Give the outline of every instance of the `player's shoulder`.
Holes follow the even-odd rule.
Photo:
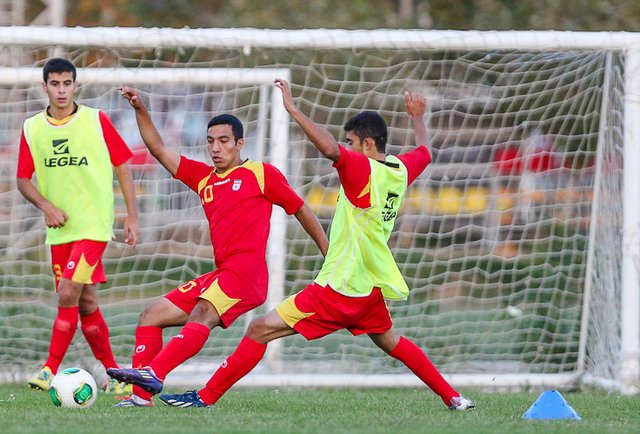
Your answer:
[[[265,170],[270,171],[281,172],[279,168],[275,165],[267,162],[260,162],[265,169]]]
[[[246,169],[251,171],[257,174],[261,174],[265,176],[270,176],[274,174],[281,174],[281,171],[274,165],[270,163],[262,161],[252,160],[248,159],[241,165]]]
[[[400,158],[407,156],[411,156],[430,157],[431,154],[427,146],[423,145],[420,145],[415,148],[397,155]]]
[[[336,163],[341,162],[364,162],[369,160],[370,158],[365,155],[365,154],[361,152],[355,151],[339,144],[340,155]]]
[[[192,159],[188,157],[181,153],[180,158],[180,165],[187,167],[192,171],[205,172],[211,172],[215,171],[215,167],[211,165],[201,161]]]
[[[40,118],[45,119],[46,117],[46,112],[45,110],[41,110],[37,112],[30,115],[25,118],[24,123],[31,122],[35,121],[35,120]]]
[[[75,114],[84,113],[90,113],[101,117],[105,117],[108,118],[108,115],[103,110],[96,108],[83,104],[75,103],[77,104],[77,108],[75,112]]]
[[[266,185],[272,186],[279,185],[288,185],[289,183],[282,171],[276,166],[270,163],[261,161],[247,160],[243,165],[246,169],[250,170],[260,186],[263,190]]]

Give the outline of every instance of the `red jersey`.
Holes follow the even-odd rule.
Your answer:
[[[361,153],[353,151],[339,145],[340,149],[340,156],[333,166],[337,169],[341,184],[349,201],[358,208],[367,208],[371,205],[368,185],[371,173],[371,168],[368,157]],[[431,155],[426,146],[422,145],[411,151],[397,156],[407,168],[407,178],[409,186],[427,166],[431,161]]]
[[[304,201],[291,187],[282,173],[270,164],[248,160],[224,173],[218,174],[213,166],[181,156],[180,164],[175,177],[199,194],[210,228],[210,234],[216,267],[220,268],[228,263],[232,258],[242,255],[240,261],[265,264],[266,247],[270,229],[270,221],[273,204],[281,206],[289,216],[295,213],[303,206]],[[254,257],[248,259],[246,255]]]
[[[109,117],[104,112],[100,111],[99,118],[102,129],[102,133],[109,152],[111,162],[115,167],[119,166],[127,161],[132,157],[132,153],[113,125]],[[31,179],[35,170],[32,154],[24,135],[24,130],[21,134],[17,170],[17,178],[22,178]],[[68,119],[69,121],[73,119],[73,114]]]

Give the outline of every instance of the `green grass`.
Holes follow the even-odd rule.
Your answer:
[[[230,391],[215,407],[208,409],[177,409],[165,407],[134,409],[113,409],[113,396],[101,394],[92,408],[81,410],[55,408],[46,393],[31,391],[21,385],[2,385],[0,389],[0,432],[5,434],[20,433],[154,433],[188,434],[209,433],[221,434],[228,433],[317,433],[326,434],[349,433],[428,433],[497,434],[542,433],[546,434],[597,433],[640,433],[640,395],[632,397],[601,393],[563,393],[564,397],[581,416],[582,420],[539,421],[523,420],[521,416],[537,398],[540,393],[490,393],[465,390],[466,394],[476,400],[478,408],[471,412],[452,412],[446,409],[434,394],[424,389],[319,389],[265,390],[239,389]]]

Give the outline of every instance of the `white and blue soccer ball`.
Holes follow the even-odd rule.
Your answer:
[[[80,368],[72,367],[58,372],[53,379],[49,392],[55,406],[59,407],[76,408],[88,408],[95,402],[98,392],[97,386],[95,380],[90,373]]]

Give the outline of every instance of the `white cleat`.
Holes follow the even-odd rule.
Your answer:
[[[449,407],[449,409],[458,411],[462,411],[475,409],[475,402],[461,395],[460,396],[452,398]]]

